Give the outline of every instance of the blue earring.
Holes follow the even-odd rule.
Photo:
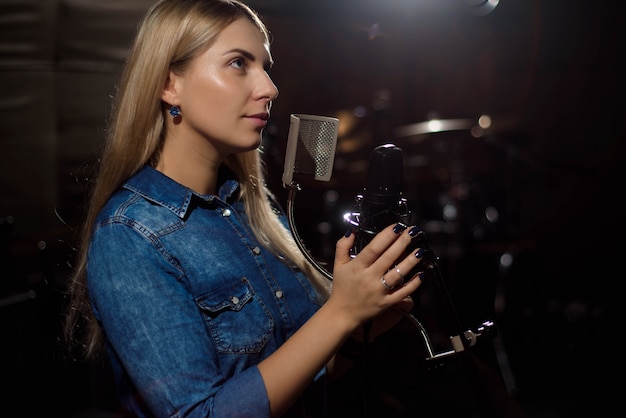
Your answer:
[[[181,115],[181,111],[179,106],[173,105],[169,110],[170,115],[174,118],[175,118]]]

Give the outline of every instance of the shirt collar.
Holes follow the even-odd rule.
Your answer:
[[[224,180],[219,183],[218,192],[218,196],[211,194],[200,194],[182,185],[158,171],[149,165],[145,165],[134,175],[125,182],[122,187],[140,195],[146,199],[169,209],[181,218],[185,217],[194,196],[203,200],[210,202],[217,198],[226,201],[230,199],[238,189],[239,185],[238,181],[231,176],[227,176]]]

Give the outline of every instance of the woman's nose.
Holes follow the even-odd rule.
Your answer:
[[[266,73],[264,73],[263,79],[260,85],[260,97],[267,97],[271,101],[275,100],[278,96],[279,92],[277,87],[272,80],[270,76]]]

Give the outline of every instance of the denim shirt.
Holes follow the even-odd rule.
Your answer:
[[[237,201],[238,182],[231,178],[220,182],[218,195],[201,195],[179,184],[147,165],[124,184],[109,200],[97,218],[88,254],[87,272],[89,293],[94,313],[105,333],[107,347],[122,406],[138,416],[183,417],[264,417],[270,415],[269,402],[263,381],[256,365],[279,347],[314,314],[322,302],[304,274],[272,254],[260,244],[252,233],[241,202]],[[309,399],[312,406],[323,409],[325,400],[315,397],[325,391],[315,387],[324,384],[322,369],[309,390],[316,395]],[[292,408],[293,416],[301,416],[306,395]],[[286,226],[284,213],[277,209],[276,214]]]

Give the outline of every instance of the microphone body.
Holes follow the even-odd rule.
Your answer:
[[[411,221],[412,214],[409,209],[407,200],[404,196],[403,156],[402,150],[393,144],[384,144],[375,148],[370,157],[366,183],[363,193],[356,196],[353,212],[344,215],[344,221],[351,225],[355,234],[355,243],[351,251],[351,256],[356,256],[375,236],[379,232],[391,224],[400,223],[408,226]],[[424,232],[420,231],[413,239],[406,251],[400,258],[404,258],[408,253],[420,248],[424,251],[424,259],[414,270],[404,275],[406,281],[418,273],[436,268],[436,258],[428,245],[427,238]]]
[[[401,149],[392,144],[385,144],[375,148],[370,157],[366,183],[363,193],[356,196],[355,201],[356,212],[352,213],[354,222],[349,222],[356,227],[356,242],[353,250],[355,254],[359,252],[373,239],[375,235],[390,224],[399,222],[408,223],[410,216],[406,199],[403,195],[403,186],[404,188],[402,153]]]

